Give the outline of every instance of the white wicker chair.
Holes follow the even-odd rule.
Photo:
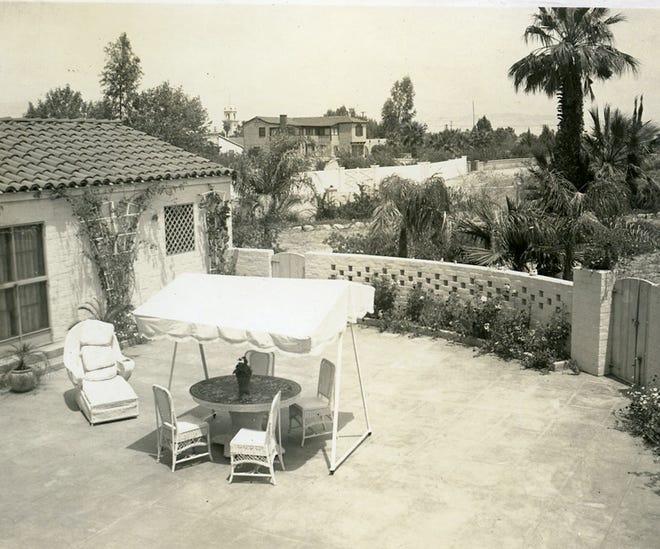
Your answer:
[[[172,459],[171,470],[175,471],[176,464],[207,456],[213,461],[209,431],[208,418],[214,414],[204,417],[199,417],[193,412],[189,412],[176,416],[170,392],[164,387],[157,385],[153,385],[156,412],[157,436],[157,461],[160,462],[161,450],[166,447],[171,451]],[[203,453],[195,453],[179,460],[178,455],[186,453],[196,447],[206,447],[207,451]]]
[[[133,360],[124,356],[119,346],[112,324],[93,319],[89,319],[78,323],[69,330],[65,339],[63,353],[63,362],[68,375],[76,390],[76,402],[91,425],[99,423],[138,416],[138,397],[127,381],[133,372],[135,364]]]
[[[274,352],[265,352],[252,350],[248,350],[245,354],[245,357],[251,369],[253,374],[257,375],[274,376],[275,356]]]
[[[304,444],[306,439],[321,436],[332,432],[333,419],[332,402],[334,391],[335,365],[327,359],[322,359],[320,366],[317,391],[317,396],[304,398],[290,407],[290,421],[295,422],[301,427],[302,433],[301,448]],[[309,428],[320,424],[324,430],[319,432],[313,431],[308,435]]]
[[[280,410],[281,392],[278,392],[272,402],[265,432],[243,428],[233,437],[230,443],[231,472],[228,481],[232,482],[234,476],[265,477],[272,479],[273,486],[276,484],[274,472],[274,461],[277,456],[283,471],[285,468],[282,455],[280,420]],[[237,471],[237,468],[242,465],[254,465],[252,469]],[[268,473],[262,472],[262,468],[268,468]],[[274,430],[277,429],[277,438]]]

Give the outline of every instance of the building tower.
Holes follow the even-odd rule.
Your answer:
[[[239,122],[236,117],[237,111],[234,106],[225,106],[224,110],[223,129],[226,136],[232,136],[238,130]]]

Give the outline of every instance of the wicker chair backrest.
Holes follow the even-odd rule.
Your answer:
[[[171,424],[174,428],[176,425],[176,419],[171,394],[166,388],[159,385],[152,385],[157,413],[160,418],[161,422]]]
[[[266,429],[266,440],[271,441],[274,437],[278,422],[279,418],[279,412],[281,396],[281,391],[279,391],[273,399],[271,406]]]
[[[266,352],[250,350],[245,353],[245,356],[251,369],[253,374],[259,375],[274,376],[274,366],[275,356],[273,352]]]
[[[333,396],[334,391],[335,369],[335,365],[327,359],[322,359],[320,366],[317,394],[331,401]]]

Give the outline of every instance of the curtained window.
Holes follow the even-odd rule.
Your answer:
[[[43,243],[43,226],[39,224],[0,228],[0,341],[30,334],[48,328],[47,280],[45,271]]]

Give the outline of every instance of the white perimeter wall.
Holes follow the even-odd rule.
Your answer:
[[[348,169],[340,168],[335,170],[306,172],[318,194],[322,194],[330,187],[336,188],[336,198],[340,201],[346,200],[359,191],[359,185],[363,184],[375,189],[382,180],[391,175],[395,175],[420,182],[432,176],[440,176],[446,180],[457,177],[466,175],[468,171],[467,156],[447,161],[434,163],[424,162],[412,165],[383,167],[377,166],[368,168]]]

